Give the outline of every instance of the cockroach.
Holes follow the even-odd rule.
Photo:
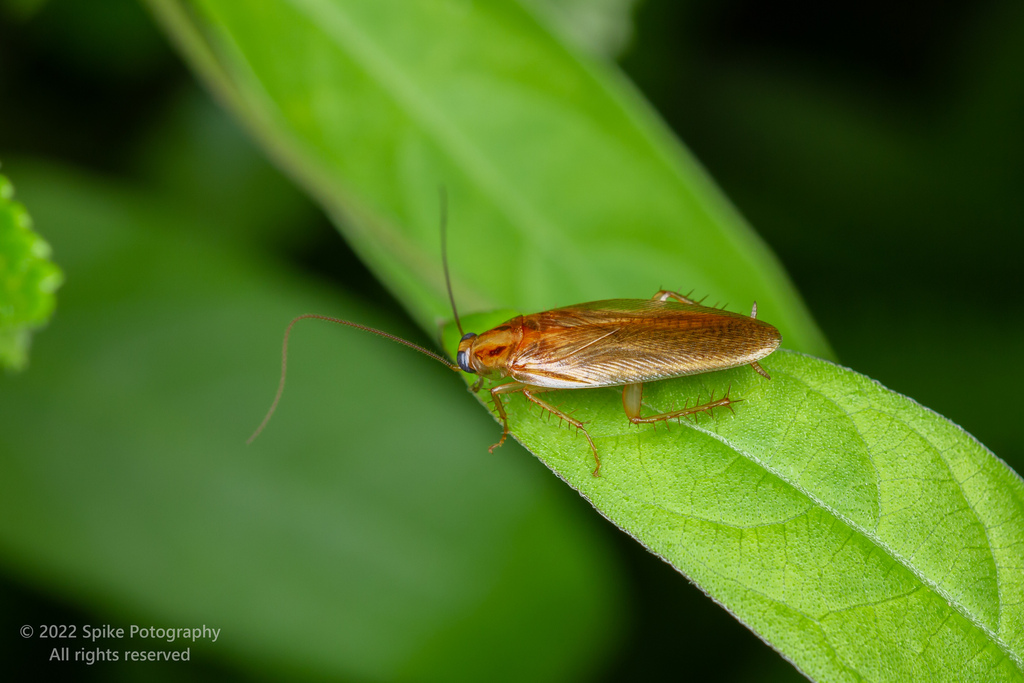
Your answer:
[[[652,424],[729,406],[736,401],[727,395],[678,410],[645,416],[641,412],[644,383],[748,365],[768,380],[770,376],[757,362],[777,349],[782,337],[775,327],[756,318],[756,301],[749,316],[706,306],[674,291],[660,290],[650,299],[618,299],[590,302],[513,318],[481,334],[463,332],[451,287],[446,250],[447,205],[443,191],[441,197],[441,234],[443,266],[452,312],[461,337],[455,364],[437,354],[395,335],[350,321],[314,314],[299,315],[287,326],[282,347],[282,372],[277,394],[265,418],[248,442],[260,434],[275,410],[284,389],[288,339],[293,325],[301,319],[314,318],[349,326],[395,341],[429,356],[452,369],[480,376],[472,391],[478,391],[484,379],[498,382],[507,378],[513,381],[494,385],[489,391],[503,429],[502,438],[488,449],[492,452],[504,443],[510,431],[503,398],[519,392],[531,402],[577,428],[586,437],[595,461],[593,476],[598,477],[602,461],[585,424],[539,398],[536,394],[557,390],[621,386],[624,411],[631,424]]]

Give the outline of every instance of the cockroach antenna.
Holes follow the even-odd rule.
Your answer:
[[[286,328],[282,345],[282,356],[281,375],[278,388],[271,406],[263,420],[246,442],[249,445],[263,430],[275,412],[284,390],[287,370],[288,347],[289,337],[293,326],[300,320],[312,318],[350,327],[382,337],[403,345],[430,357],[457,372],[461,370],[460,366],[452,363],[440,355],[399,337],[377,329],[347,320],[316,314],[304,314],[293,319]],[[441,205],[441,233],[443,261],[447,287],[453,310],[461,335],[462,329],[455,307],[454,297],[452,293],[448,271],[446,249],[447,198],[443,186],[440,193]]]
[[[709,393],[708,402],[700,402],[699,391],[693,405],[652,415],[643,415],[643,388],[646,383],[749,365],[768,380],[768,373],[756,362],[774,352],[782,340],[777,328],[756,318],[756,309],[748,316],[719,310],[670,290],[660,290],[649,299],[619,299],[586,303],[515,317],[481,334],[465,333],[457,311],[447,256],[447,191],[439,187],[441,248],[445,283],[460,339],[455,363],[412,343],[376,329],[338,319],[332,321],[375,334],[422,352],[452,369],[479,376],[471,391],[479,392],[485,379],[495,381],[488,394],[503,430],[500,440],[489,448],[490,453],[503,444],[511,432],[504,401],[517,394],[584,435],[594,457],[593,477],[600,476],[601,462],[598,450],[583,421],[547,403],[536,394],[556,390],[621,386],[624,415],[633,425],[650,424],[657,428],[684,417],[696,420],[700,412],[714,418],[714,408],[729,407],[740,399],[731,398],[728,389],[720,399]],[[256,436],[274,411],[283,390],[288,337],[292,325],[301,318],[322,316],[308,315],[297,318],[289,325],[282,348],[282,373],[278,393]],[[629,334],[615,334],[625,328]]]
[[[459,331],[460,338],[465,336],[458,313],[451,284],[447,253],[447,226],[448,210],[447,193],[446,189],[442,184],[439,188],[440,209],[441,213],[440,220],[440,231],[443,269],[445,277],[446,286],[455,322]]]
[[[253,434],[247,439],[246,443],[251,444],[263,430],[275,412],[284,390],[287,370],[288,347],[289,337],[293,326],[299,321],[305,319],[317,319],[362,330],[390,340],[410,348],[434,359],[455,371],[460,371],[459,367],[441,356],[418,345],[401,338],[378,329],[341,319],[317,314],[303,314],[293,319],[289,324],[286,329],[282,346],[282,358],[281,375],[278,388],[271,406],[263,420]]]

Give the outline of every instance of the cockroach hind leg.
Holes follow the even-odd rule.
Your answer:
[[[733,404],[742,400],[743,399],[735,399],[731,398],[731,385],[732,384],[728,385],[723,398],[728,402],[723,405],[730,410],[731,413],[735,414]]]
[[[749,365],[757,372],[764,377],[769,380],[771,379],[770,375],[756,362],[758,361],[752,361]]]
[[[685,417],[695,419],[698,414],[703,413],[713,414],[713,409],[719,407],[725,407],[738,400],[730,398],[728,389],[722,397],[715,399],[713,392],[709,396],[709,400],[703,403],[697,402],[694,406],[646,417],[638,416],[631,416],[627,414],[627,418],[634,424],[652,424],[656,427],[659,422],[666,423],[670,420]]]

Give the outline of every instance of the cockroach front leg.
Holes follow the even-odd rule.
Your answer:
[[[507,415],[500,398],[500,394],[522,393],[528,400],[572,425],[582,432],[591,447],[595,461],[595,468],[592,473],[595,477],[599,476],[601,463],[594,443],[583,423],[535,396],[538,393],[555,390],[550,388],[538,387],[515,382],[494,387],[491,391],[491,395],[503,424],[503,435],[499,442],[490,447],[489,452],[501,446],[506,439],[509,432]]]
[[[634,424],[649,424],[703,412],[711,412],[714,408],[731,406],[736,400],[730,398],[727,390],[723,397],[716,399],[712,396],[708,402],[690,407],[646,417],[641,417],[643,383],[624,385],[623,390],[623,405],[627,418]]]
[[[493,453],[495,449],[503,445],[509,433],[508,418],[502,402],[500,398],[500,394],[509,394],[523,391],[527,385],[517,382],[508,383],[496,386],[490,389],[490,393],[503,427],[503,433],[500,440],[489,448],[489,453]]]

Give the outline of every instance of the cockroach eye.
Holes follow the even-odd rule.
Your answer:
[[[472,374],[476,374],[476,371],[469,365],[468,351],[459,351],[457,355],[457,362],[460,368],[465,372]],[[476,335],[468,334],[467,337]]]

